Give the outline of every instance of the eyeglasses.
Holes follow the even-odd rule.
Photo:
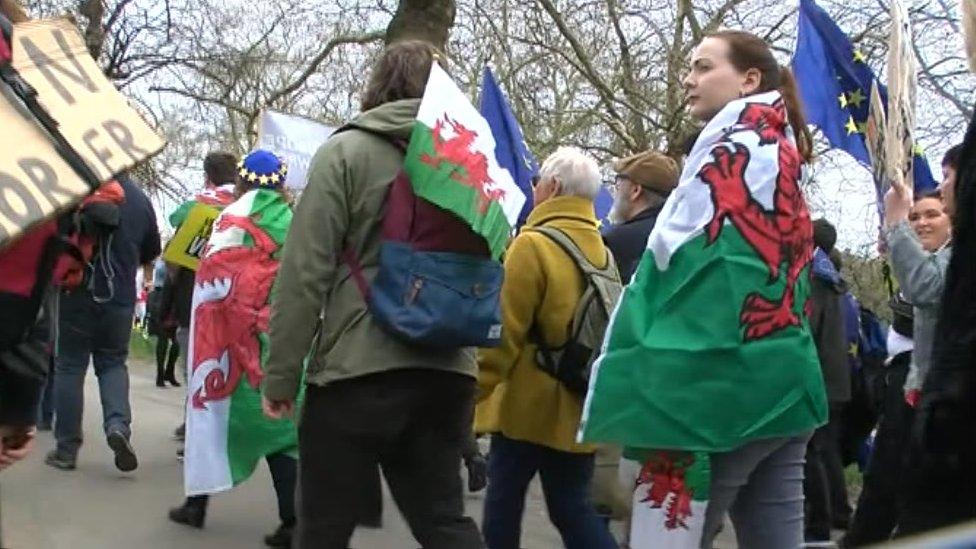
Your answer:
[[[605,184],[611,192],[617,192],[621,186],[625,183],[631,180],[625,176],[619,175],[614,178],[614,179],[606,181]]]

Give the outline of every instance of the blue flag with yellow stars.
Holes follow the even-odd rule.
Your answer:
[[[800,8],[797,43],[792,65],[808,122],[820,128],[832,147],[846,151],[862,164],[869,167],[871,163],[865,140],[865,129],[869,113],[871,87],[876,78],[863,53],[855,49],[848,38],[827,13],[812,0],[800,0]],[[914,153],[913,172],[916,193],[933,189],[937,186],[921,148],[916,146]],[[887,106],[887,89],[882,85],[878,85],[882,100]]]

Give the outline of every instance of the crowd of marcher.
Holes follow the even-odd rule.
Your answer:
[[[685,86],[690,112],[704,127],[679,160],[652,149],[613,162],[611,225],[601,227],[593,209],[603,179],[597,161],[579,148],[561,147],[544,160],[532,186],[532,211],[505,251],[500,295],[501,341],[489,349],[428,347],[392,334],[373,317],[369,288],[380,269],[388,189],[399,176],[431,67],[445,58],[424,42],[406,41],[387,46],[365,85],[361,113],[321,146],[309,169],[307,186],[296,203],[284,188],[287,167],[272,151],[254,150],[242,159],[217,151],[203,159],[204,189],[167,218],[177,233],[201,205],[213,210],[213,232],[194,266],[164,261],[154,208],[135,180],[122,174],[118,221],[79,286],[51,289],[30,342],[44,342],[38,359],[52,365],[47,381],[21,372],[25,342],[0,350],[0,469],[25,457],[36,428],[53,430],[56,444],[44,461],[53,468],[74,470],[82,447],[83,381],[90,362],[98,379],[105,437],[120,471],[135,471],[127,355],[139,293],[147,292],[139,326],[156,338],[156,387],[186,387],[185,418],[174,418],[185,464],[186,500],[168,513],[171,521],[202,529],[210,496],[243,482],[263,458],[271,470],[281,526],[264,540],[271,547],[346,549],[357,526],[379,527],[382,509],[381,474],[416,540],[425,548],[519,549],[528,486],[539,475],[549,517],[568,549],[656,546],[673,527],[654,535],[637,507],[647,507],[661,478],[681,485],[665,487],[664,507],[677,506],[676,521],[701,519],[688,546],[710,547],[729,516],[741,547],[774,548],[830,543],[833,530],[847,531],[838,543],[855,548],[976,518],[973,435],[965,426],[974,396],[972,354],[972,314],[947,316],[943,297],[973,271],[958,258],[957,228],[972,231],[975,136],[945,154],[940,191],[916,196],[895,184],[885,197],[883,240],[894,281],[889,314],[862,308],[845,280],[834,225],[810,218],[798,184],[813,149],[792,78],[760,38],[742,31],[720,31],[704,39],[693,52]],[[706,455],[707,507],[697,507],[691,466],[658,475],[655,459]],[[481,528],[464,511],[462,463],[473,492],[487,487]],[[863,469],[864,487],[853,506],[844,471],[855,462]],[[749,310],[724,293],[768,291],[782,292],[780,302],[750,292]],[[709,309],[692,312],[681,303],[706,298]],[[733,319],[731,328],[711,326],[702,316]],[[728,363],[737,371],[719,375],[707,366]],[[734,196],[736,183],[765,192]],[[491,439],[487,458],[478,451],[481,435]],[[623,537],[610,532],[615,520],[627,522]],[[962,336],[947,344],[947,322]],[[704,293],[713,283],[729,288]],[[877,316],[894,318],[885,329]]]

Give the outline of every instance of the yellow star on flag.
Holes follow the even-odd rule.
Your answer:
[[[849,356],[854,356],[856,357],[858,353],[858,345],[856,342],[852,342],[849,347],[848,352]]]
[[[257,175],[255,173],[251,172],[249,172],[247,178],[249,182],[253,182],[257,179]]]
[[[270,181],[274,184],[278,184],[280,179],[278,174],[276,173],[275,173],[270,176]]]
[[[856,63],[861,63],[863,64],[867,62],[867,57],[862,51],[858,50],[854,50],[853,57],[853,61]]]
[[[848,135],[852,135],[858,133],[859,129],[857,124],[853,118],[854,117],[850,117],[845,127],[846,131],[847,131]]]
[[[925,154],[925,150],[919,143],[915,143],[912,149],[913,155],[918,156],[922,156]]]
[[[262,175],[258,177],[259,185],[263,186],[268,184],[268,176],[266,175]]]
[[[848,101],[847,94],[843,92],[842,92],[838,98],[841,108],[847,108],[849,104]]]
[[[862,103],[867,99],[860,88],[857,88],[849,94],[848,100],[850,104],[854,105],[856,108],[860,108]]]

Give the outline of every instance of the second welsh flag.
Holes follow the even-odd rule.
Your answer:
[[[526,197],[515,183],[510,173],[499,165],[494,154],[495,142],[487,122],[443,69],[434,62],[405,158],[405,170],[409,177],[416,195],[459,216],[487,241],[493,258],[498,259],[506,247]]]

